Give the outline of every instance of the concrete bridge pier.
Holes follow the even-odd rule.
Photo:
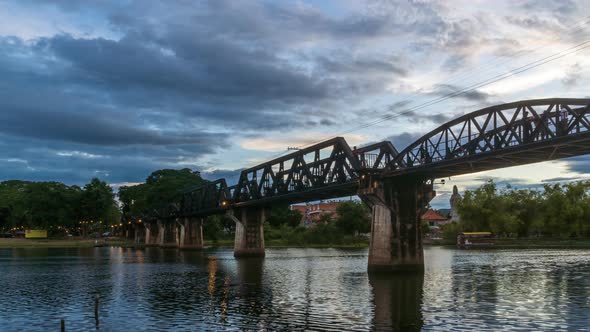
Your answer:
[[[369,272],[385,272],[422,271],[424,267],[422,238],[420,224],[420,212],[435,195],[431,184],[427,184],[424,180],[413,176],[394,180],[380,180],[374,181],[366,188],[359,190],[359,196],[372,210],[372,218],[368,267]]]
[[[153,221],[149,222],[150,221],[146,221],[144,224],[145,230],[145,246],[157,246],[159,243],[159,230],[158,223]]]
[[[136,228],[130,224],[124,224],[124,235],[126,240],[134,240],[136,236]]]
[[[134,243],[137,244],[145,244],[146,236],[146,229],[145,225],[139,224],[134,224]]]
[[[158,222],[159,234],[159,246],[163,248],[178,248],[179,244],[178,224],[174,221],[164,222],[160,221]]]
[[[263,226],[269,211],[267,208],[255,208],[250,208],[236,209],[228,213],[228,216],[233,219],[236,224],[234,251],[234,257],[265,257],[264,233]]]
[[[204,242],[203,237],[203,218],[184,218],[183,221],[178,223],[179,227],[179,246],[181,249],[194,250],[202,250]]]

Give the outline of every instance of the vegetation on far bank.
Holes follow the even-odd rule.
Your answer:
[[[95,178],[83,187],[71,186],[56,182],[0,181],[0,232],[13,232],[28,229],[48,229],[50,237],[60,237],[68,234],[95,237],[106,231],[119,231],[131,222],[136,221],[178,197],[183,189],[205,183],[198,173],[186,168],[179,170],[166,169],[155,171],[147,177],[145,183],[133,186],[124,186],[119,189],[118,196],[121,205],[116,200],[112,187],[105,182]]]
[[[70,186],[55,182],[4,181],[0,183],[0,232],[34,229],[48,229],[50,238],[61,238],[68,234],[91,238],[99,237],[102,232],[112,230],[114,234],[123,234],[122,230],[126,227],[132,227],[130,223],[140,220],[161,207],[179,198],[183,190],[201,185],[207,182],[197,173],[187,168],[179,170],[164,169],[156,171],[149,175],[144,183],[132,186],[124,186],[119,189],[118,197],[121,204],[117,204],[112,188],[106,183],[98,179],[94,179],[84,187]],[[302,214],[285,206],[272,207],[270,216],[265,224],[265,242],[267,246],[366,246],[368,242],[366,236],[358,235],[370,232],[369,212],[361,202],[345,202],[338,209],[338,217],[323,216],[316,226],[308,228],[301,226]],[[206,241],[213,244],[233,242],[235,231],[235,223],[224,216],[210,216],[204,225],[204,236]],[[34,242],[38,244],[73,246],[77,245],[75,240],[52,241],[54,242]],[[26,246],[33,242],[4,241],[5,246]],[[81,241],[79,245],[84,246],[87,242]]]
[[[205,183],[198,173],[189,169],[173,170],[168,169],[156,171],[149,175],[144,183],[120,188],[118,194],[120,205],[116,200],[112,188],[104,181],[94,179],[83,187],[69,186],[56,182],[0,181],[0,232],[39,228],[49,230],[50,237],[62,238],[67,234],[97,237],[104,231],[113,229],[115,234],[124,234],[116,231],[125,228],[166,204],[178,198],[182,191]],[[458,224],[450,224],[443,227],[443,236],[446,243],[453,244],[458,233],[464,231],[491,231],[499,238],[497,247],[561,247],[585,246],[590,240],[590,180],[566,184],[545,185],[544,190],[517,189],[509,187],[499,190],[494,182],[490,181],[474,191],[466,191],[458,209],[462,221]],[[362,247],[368,244],[367,234],[370,230],[370,214],[365,205],[356,201],[342,202],[335,216],[324,215],[313,227],[303,227],[301,213],[286,206],[273,206],[269,217],[264,226],[265,246],[322,247]],[[232,245],[235,232],[235,222],[223,216],[209,216],[204,225],[204,235],[207,245]],[[78,242],[74,239],[50,242],[34,242],[41,246],[81,246],[93,244],[93,240]],[[11,242],[5,239],[0,246],[27,246],[29,242]],[[421,225],[424,232],[428,230],[427,225]]]
[[[458,207],[458,211],[461,219],[459,223],[450,224],[443,227],[443,237],[449,241],[454,241],[458,232],[469,231],[486,231],[493,232],[497,237],[507,239],[544,239],[537,242],[548,243],[552,240],[579,240],[590,239],[590,181],[583,181],[566,184],[545,185],[542,191],[526,189],[516,189],[509,186],[500,191],[492,180],[473,191],[466,191],[462,200]]]
[[[27,229],[44,229],[49,231],[49,235],[63,235],[65,230],[84,234],[89,224],[105,225],[119,222],[121,216],[112,188],[105,182],[95,178],[83,187],[71,186],[56,182],[45,182],[11,181],[0,182],[0,231],[13,231]]]
[[[62,239],[34,239],[12,238],[0,238],[0,249],[13,248],[81,248],[94,247],[97,243],[95,239],[72,238]],[[101,240],[97,244],[111,246],[133,246],[133,242],[125,239],[110,239],[105,242]]]
[[[184,190],[204,185],[207,181],[201,178],[199,172],[193,172],[191,169],[185,168],[179,170],[167,169],[159,170],[150,174],[143,183],[132,186],[122,186],[119,190],[118,195],[121,203],[122,219],[124,221],[133,220],[141,218],[148,214],[152,214],[155,210],[159,209],[168,204],[179,200]]]

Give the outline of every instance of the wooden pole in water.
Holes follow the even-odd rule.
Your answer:
[[[65,323],[64,319],[61,319],[61,332],[65,332]]]
[[[99,317],[98,313],[99,307],[99,300],[100,298],[98,294],[95,297],[95,322],[97,327],[99,324]]]

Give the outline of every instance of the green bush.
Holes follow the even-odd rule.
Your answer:
[[[285,224],[278,227],[274,227],[269,224],[265,224],[265,241],[267,245],[282,246],[312,246],[316,245],[320,246],[331,245],[337,246],[342,245],[363,245],[367,243],[367,238],[350,235],[345,235],[339,227],[333,222],[326,224],[317,224],[310,228],[300,227],[292,227]]]

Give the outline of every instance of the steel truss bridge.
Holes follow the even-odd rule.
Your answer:
[[[241,171],[238,183],[229,187],[225,179],[215,180],[200,187],[184,190],[181,199],[159,210],[157,214],[159,218],[198,217],[221,213],[231,209],[253,206],[266,206],[278,203],[293,203],[354,195],[359,191],[359,185],[365,177],[394,179],[410,175],[431,179],[582,155],[590,153],[590,99],[554,98],[550,99],[526,100],[488,107],[459,117],[442,125],[423,136],[400,152],[388,141],[373,144],[353,150],[342,137],[337,137]]]

